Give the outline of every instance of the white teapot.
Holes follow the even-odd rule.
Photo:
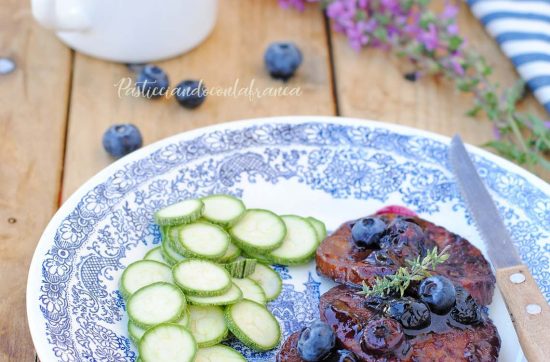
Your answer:
[[[217,15],[218,0],[32,0],[32,14],[40,24],[54,30],[59,38],[70,47],[85,54],[108,60],[127,63],[143,63],[172,57],[188,51],[203,41],[214,27]]]

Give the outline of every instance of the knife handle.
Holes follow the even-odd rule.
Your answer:
[[[550,307],[538,287],[526,265],[517,265],[509,268],[497,269],[496,274],[497,284],[502,294],[516,331],[523,351],[526,357],[529,362],[539,362],[548,361],[550,357]]]

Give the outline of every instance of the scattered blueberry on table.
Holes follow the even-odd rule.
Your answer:
[[[292,77],[302,62],[303,58],[302,54],[298,47],[294,43],[288,42],[276,42],[269,45],[264,55],[264,61],[267,69],[273,78],[278,79],[287,80]]]
[[[203,81],[191,80],[185,80],[176,85],[175,95],[176,99],[181,106],[188,109],[193,109],[199,107],[205,100],[207,96],[206,88],[202,82]]]
[[[103,140],[102,140],[104,149],[114,158],[119,158],[132,152],[140,148],[143,142],[141,134],[139,130],[135,125],[129,124],[118,124],[112,126],[107,129],[103,136]]]
[[[405,79],[411,82],[415,82],[418,78],[418,76],[417,72],[408,72],[410,73],[405,73],[404,76]]]
[[[14,71],[16,67],[15,63],[12,59],[4,57],[0,57],[0,74],[3,75],[8,74]]]
[[[148,98],[157,98],[163,95],[167,92],[169,85],[169,79],[167,75],[160,67],[151,64],[147,64],[142,68],[137,77],[136,86],[142,95]]]
[[[134,73],[139,74],[147,64],[143,63],[127,63],[126,65],[128,69],[129,70]]]

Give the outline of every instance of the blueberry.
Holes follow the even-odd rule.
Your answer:
[[[139,74],[147,64],[143,63],[127,63],[126,65],[128,69],[129,70],[134,73],[137,74]]]
[[[411,82],[415,82],[416,81],[418,77],[418,73],[416,72],[411,72],[404,74],[404,78],[409,81]]]
[[[129,153],[134,151],[142,146],[142,137],[138,128],[131,124],[120,124],[112,126],[105,131],[102,142],[105,150],[114,158],[119,158]]]
[[[388,233],[395,246],[402,246],[407,245],[411,246],[420,244],[424,238],[424,232],[420,226],[412,222],[400,218],[396,218],[388,227]]]
[[[421,329],[427,327],[431,321],[431,316],[430,311],[426,304],[409,298],[404,298],[390,302],[385,311],[386,315],[400,322],[403,327],[407,329]]]
[[[387,318],[372,319],[368,323],[361,338],[361,347],[364,352],[371,352],[386,353],[392,351],[402,343],[404,339],[404,336],[401,325],[395,320]]]
[[[448,278],[441,276],[431,276],[421,281],[418,292],[420,299],[429,305],[431,310],[436,313],[441,314],[448,312],[455,303],[456,297],[456,293],[454,285]]]
[[[357,356],[351,351],[343,349],[339,350],[338,350],[331,355],[328,359],[323,360],[323,362],[357,362],[358,360]]]
[[[176,86],[176,90],[175,97],[179,104],[185,108],[192,109],[196,108],[202,104],[205,100],[207,95],[207,91],[202,81],[192,80],[185,80],[180,83]]]
[[[278,79],[286,80],[292,77],[302,62],[302,54],[298,47],[293,43],[289,42],[276,42],[269,45],[264,54],[264,61],[268,71],[273,78]]]
[[[148,98],[155,98],[159,97],[163,95],[167,92],[169,85],[169,80],[167,75],[160,67],[153,65],[149,64],[144,66],[138,74],[136,82],[136,86],[142,95]]]
[[[336,338],[333,330],[329,325],[320,321],[315,321],[301,332],[297,345],[298,351],[301,357],[306,361],[320,361],[329,356],[335,346]]]
[[[479,323],[482,319],[482,314],[481,309],[470,294],[466,290],[459,286],[455,286],[456,294],[456,301],[454,306],[451,310],[450,314],[453,319],[458,322],[464,324],[475,324]]]
[[[358,220],[353,226],[351,232],[354,243],[359,247],[377,247],[380,239],[386,228],[386,223],[381,219],[377,217],[368,217]]]

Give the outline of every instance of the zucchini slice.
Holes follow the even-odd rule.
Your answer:
[[[232,262],[238,258],[241,254],[241,251],[234,243],[230,242],[226,251],[224,255],[218,259],[217,258],[217,262],[222,263],[228,263]]]
[[[237,279],[239,278],[233,278],[233,283],[237,285],[241,290],[243,295],[243,299],[251,300],[256,302],[260,304],[266,304],[267,300],[265,293],[259,284],[251,279],[247,278]]]
[[[267,301],[271,301],[277,298],[280,293],[282,289],[282,281],[278,273],[270,267],[264,264],[257,263],[254,271],[248,278],[258,283],[263,290],[266,296]]]
[[[272,349],[278,345],[281,336],[281,332],[279,324],[275,318],[265,306],[249,300],[243,300],[235,304],[226,307],[225,314],[225,319],[229,329],[242,343],[251,348],[258,351],[266,351]]]
[[[186,300],[184,295],[180,289],[175,285],[163,282],[159,282],[141,288],[130,297],[127,304],[127,309],[129,317],[137,326],[146,329],[161,323],[174,322],[180,320],[186,308]]]
[[[178,324],[168,323],[162,323],[146,331],[141,340],[139,346],[139,351],[140,359],[144,362],[190,362],[194,361],[197,348],[196,343],[191,333],[184,327]]]
[[[282,245],[278,248],[270,252],[268,258],[272,260],[277,264],[286,265],[296,265],[306,263],[312,259],[319,244],[317,240],[317,235],[313,226],[307,221],[301,217],[293,215],[281,216],[286,226],[287,232]]]
[[[318,243],[321,243],[326,237],[327,233],[325,224],[321,221],[315,218],[310,216],[310,217],[305,218],[314,228],[316,232],[317,236]]]
[[[232,277],[239,278],[244,278],[254,272],[257,261],[254,259],[244,258],[240,258],[235,261],[225,264],[225,267],[228,271]]]
[[[161,282],[173,283],[172,273],[170,267],[163,263],[151,260],[140,260],[129,265],[122,274],[120,285],[120,291],[125,298],[129,298],[134,293],[143,287],[154,283]]]
[[[196,199],[189,199],[168,206],[156,212],[154,216],[157,224],[162,226],[165,225],[177,225],[191,222],[201,217],[204,206],[203,201]]]
[[[195,306],[191,305],[189,308],[190,317],[189,328],[199,347],[208,347],[217,344],[227,337],[228,331],[224,317],[224,312],[222,308],[217,306]]]
[[[268,264],[275,264],[275,262],[271,259],[269,258],[269,254],[264,254],[256,252],[249,250],[247,250],[245,254],[246,254],[247,257],[255,259],[259,262],[261,263]]]
[[[156,246],[158,247],[153,248],[147,252],[144,256],[143,260],[151,260],[159,262],[166,264],[166,262],[163,257],[162,255],[161,246]]]
[[[202,348],[199,349],[196,355],[195,362],[246,362],[246,359],[237,351],[227,346],[223,345],[210,346],[212,347]]]
[[[213,305],[226,305],[233,304],[243,299],[243,294],[240,288],[233,284],[229,290],[225,293],[221,295],[217,296],[209,297],[204,297],[188,295],[187,298],[188,302],[194,305],[202,305],[206,306]]]
[[[173,248],[173,246],[170,240],[164,240],[161,245],[161,252],[163,257],[168,265],[174,265],[183,260],[186,259],[186,258]]]
[[[230,238],[223,228],[217,225],[201,221],[182,226],[177,229],[177,235],[176,239],[172,240],[176,249],[183,255],[187,257],[193,257],[209,259],[217,259],[223,256],[226,252],[230,242]]]
[[[278,248],[282,243],[286,233],[286,229],[285,224],[280,217],[268,210],[256,209],[249,209],[244,212],[242,217],[230,228],[229,232],[235,243],[244,250],[250,250],[260,252],[266,252]]]
[[[139,346],[139,342],[146,331],[146,329],[141,328],[130,320],[128,322],[128,330],[129,336],[132,342],[137,346]]]
[[[187,306],[186,308],[182,315],[181,319],[176,322],[176,323],[181,325],[185,327],[189,327],[190,315],[188,308]]]
[[[207,260],[195,259],[187,259],[180,262],[174,266],[172,271],[176,284],[182,288],[184,292],[190,295],[203,296],[214,296],[221,295],[228,291],[232,285],[229,273],[224,267]]]
[[[140,327],[130,320],[128,322],[128,330],[130,338],[137,347],[143,335],[146,331],[146,329]],[[185,327],[188,327],[189,321],[189,313],[187,309],[186,309],[183,314],[182,318],[176,322],[175,323],[181,325]]]
[[[202,198],[204,204],[204,208],[202,216],[213,223],[226,227],[231,225],[245,212],[245,205],[241,200],[229,195],[219,194],[221,195],[213,195]]]

